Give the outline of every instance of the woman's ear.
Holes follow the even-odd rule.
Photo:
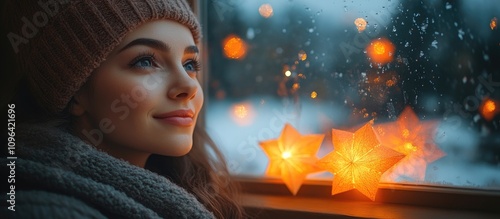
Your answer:
[[[74,95],[69,104],[71,104],[70,107],[70,113],[74,116],[80,116],[84,114],[86,110],[87,102],[86,100],[88,100],[87,96],[86,96],[88,92],[81,91],[84,89],[80,89],[80,91],[79,91]]]

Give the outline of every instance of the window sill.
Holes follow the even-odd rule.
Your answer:
[[[331,181],[306,181],[296,196],[291,195],[284,184],[279,179],[263,179],[237,177],[243,188],[243,205],[251,215],[257,218],[379,218],[500,218],[500,191],[494,190],[484,190],[461,188],[400,184],[380,183],[375,202],[370,200],[357,191],[353,190],[333,196],[330,195],[331,187]]]

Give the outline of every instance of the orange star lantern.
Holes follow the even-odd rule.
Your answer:
[[[332,186],[332,195],[338,194],[349,190],[356,189],[372,200],[375,200],[375,196],[378,188],[379,181],[383,173],[404,157],[404,155],[389,148],[382,146],[378,140],[376,134],[369,122],[353,133],[334,129],[332,131],[332,141],[334,145],[334,150],[328,154],[317,163],[318,166],[334,174]]]
[[[410,107],[406,107],[395,122],[386,123],[375,126],[380,142],[384,145],[406,155],[406,157],[385,174],[382,178],[383,181],[396,181],[404,179],[411,179],[421,181],[425,180],[425,175],[427,164],[432,162],[444,156],[446,154],[436,146],[433,140],[438,123],[434,121],[421,122]]]
[[[276,177],[281,177],[288,188],[295,196],[307,175],[307,174],[320,171],[315,165],[318,159],[316,154],[325,136],[320,134],[302,135],[289,124],[286,124],[279,138],[260,142],[260,145],[270,160],[266,171],[266,175]]]

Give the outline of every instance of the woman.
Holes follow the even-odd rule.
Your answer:
[[[22,120],[26,121],[15,129],[15,184],[15,207],[2,209],[10,216],[21,218],[240,218],[244,215],[237,201],[236,191],[220,153],[202,129],[196,125],[203,102],[203,93],[197,78],[200,69],[198,44],[200,36],[200,27],[187,3],[181,0],[102,0],[46,1],[10,0],[5,5],[4,22],[8,32],[7,36],[15,54],[16,63],[23,74],[26,87],[21,86],[15,104],[17,123]],[[7,163],[12,160],[2,159]]]

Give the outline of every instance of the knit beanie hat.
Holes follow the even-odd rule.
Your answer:
[[[201,36],[199,23],[187,3],[183,0],[7,0],[4,6],[3,20],[7,35],[16,57],[17,63],[20,67],[21,73],[25,74],[31,91],[41,106],[49,112],[55,113],[63,110],[76,92],[82,87],[91,74],[126,35],[140,25],[148,21],[160,19],[169,19],[180,23],[189,28],[197,44]]]

